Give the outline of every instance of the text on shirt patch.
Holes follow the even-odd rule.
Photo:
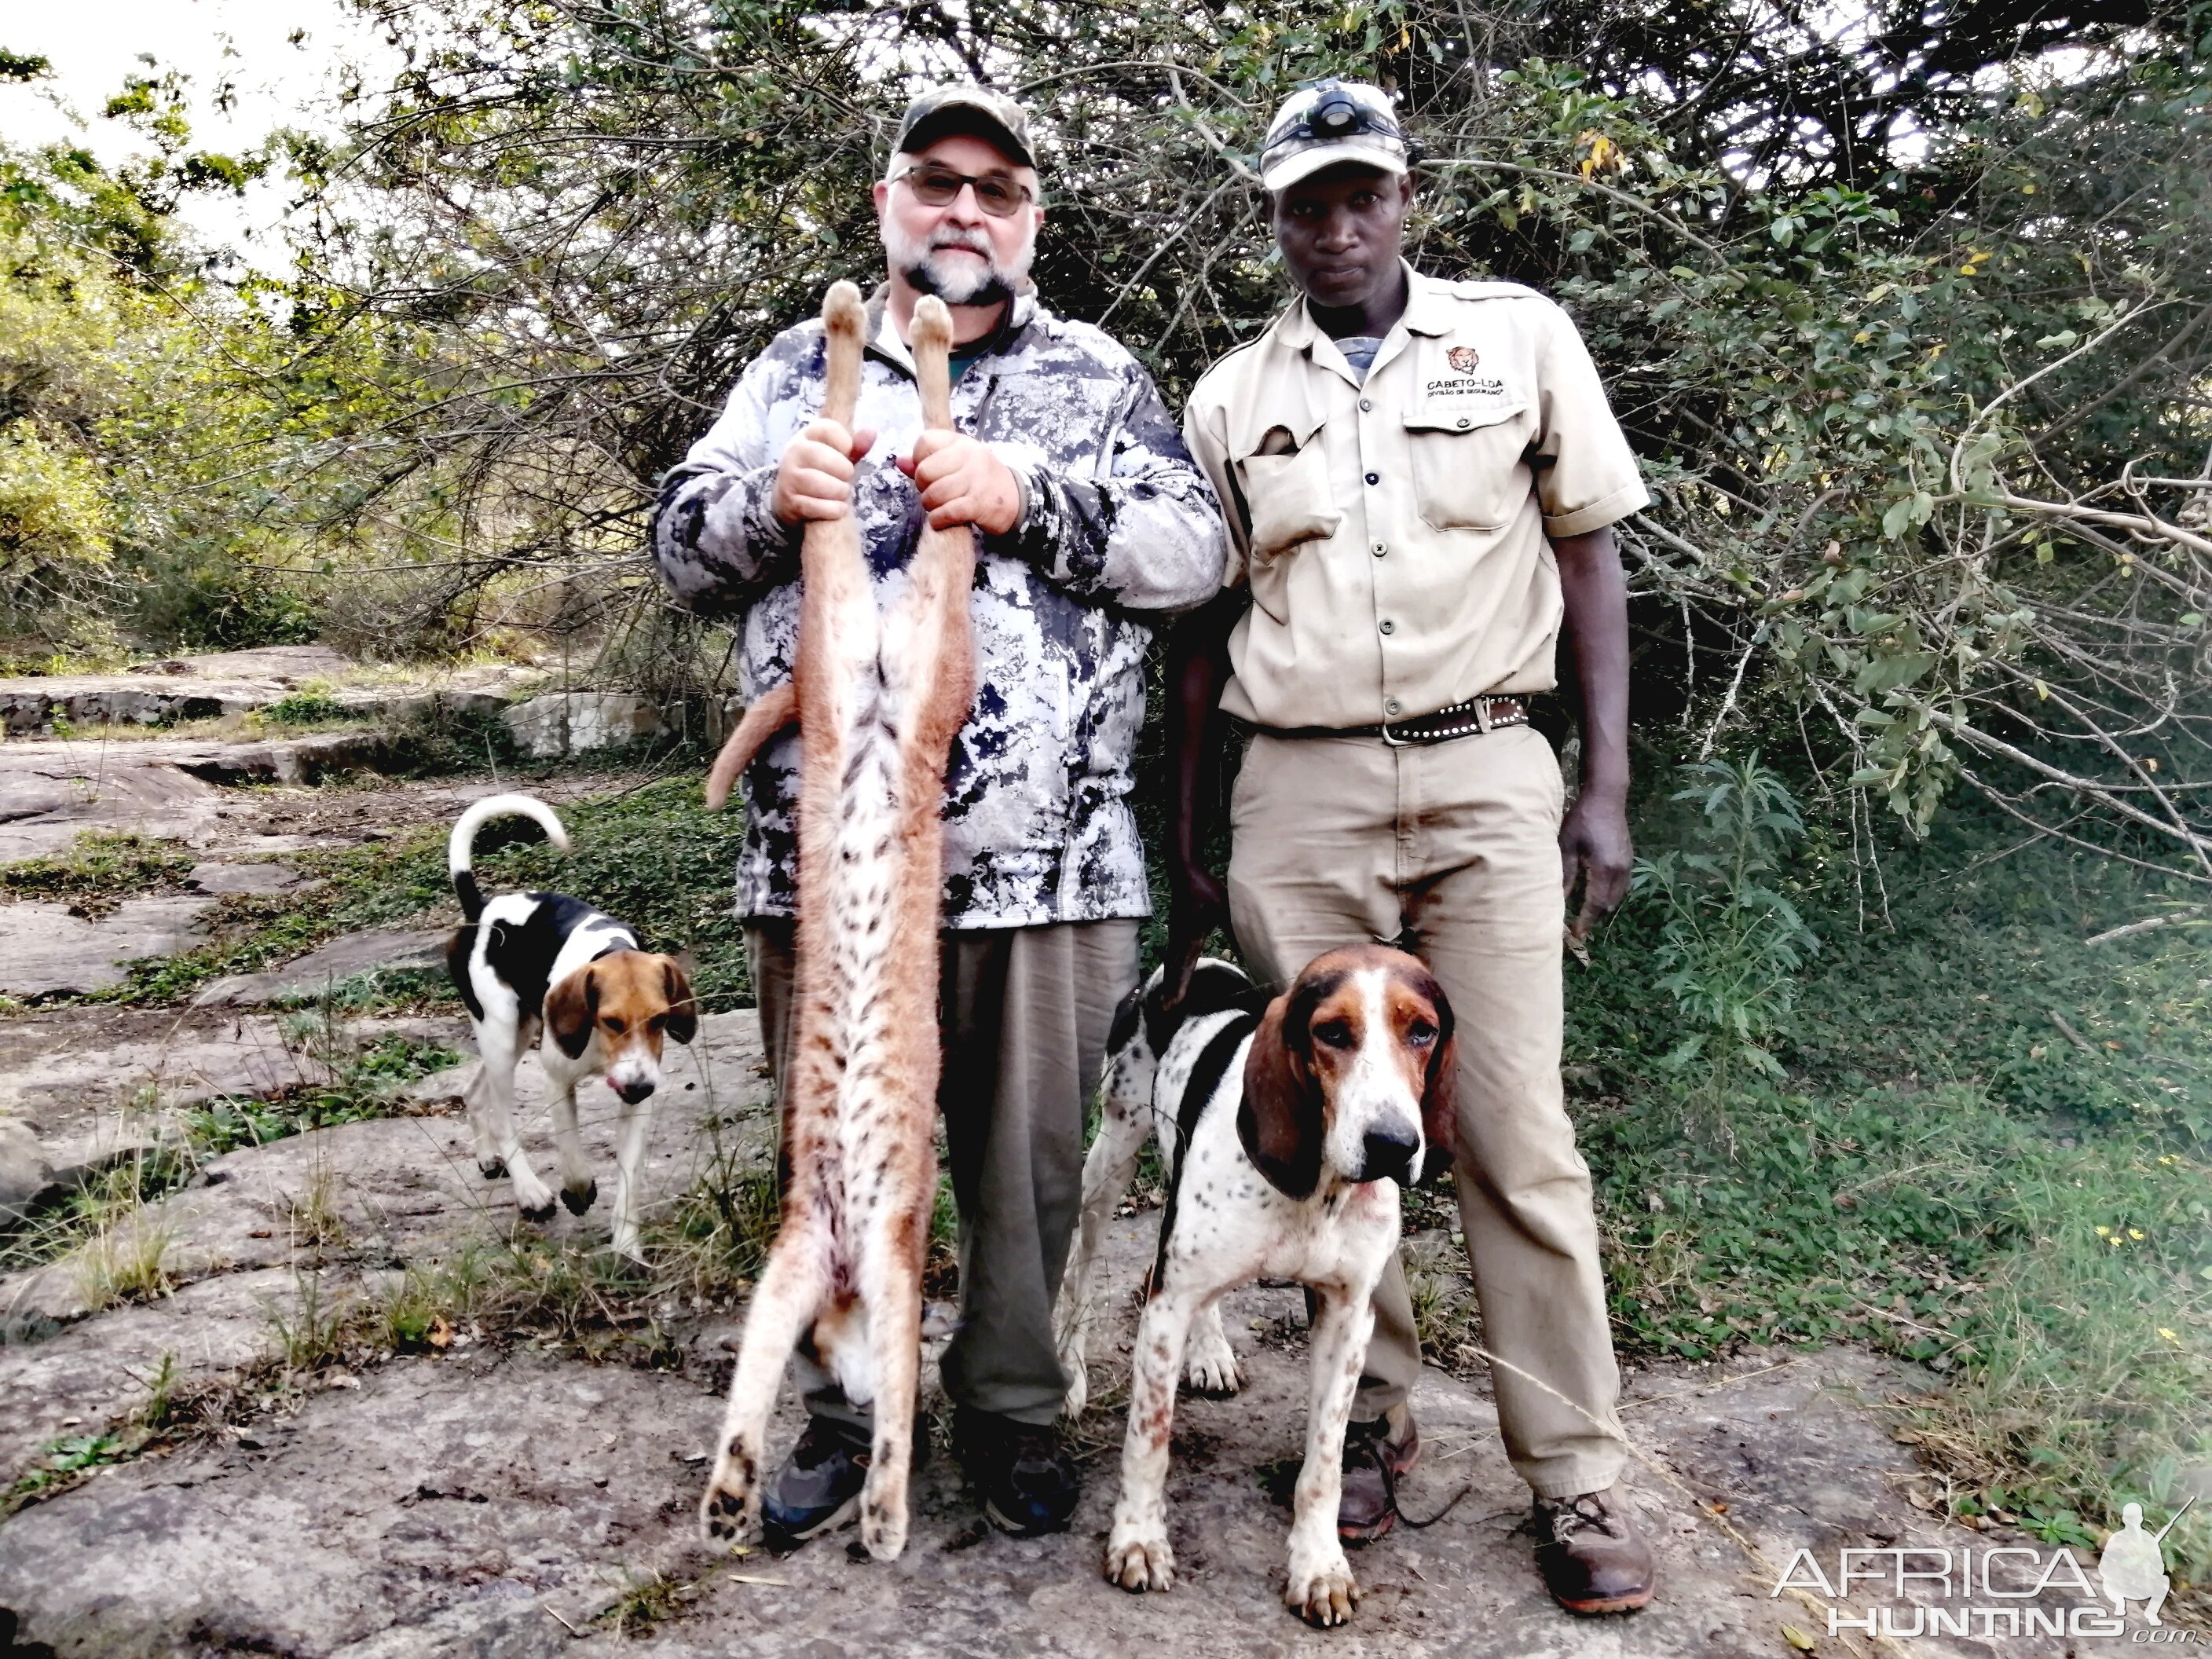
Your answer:
[[[1435,379],[1426,381],[1425,389],[1427,396],[1503,396],[1506,389],[1502,380],[1488,376],[1457,375]]]

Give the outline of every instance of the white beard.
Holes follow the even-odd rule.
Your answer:
[[[942,226],[927,242],[909,237],[887,219],[881,228],[888,264],[921,293],[933,294],[950,305],[986,304],[1008,299],[1025,287],[1035,250],[1036,229],[1032,222],[1014,256],[1003,264],[997,260],[986,232]],[[967,260],[951,261],[941,257],[943,250],[963,247],[982,254],[985,262],[980,268]]]

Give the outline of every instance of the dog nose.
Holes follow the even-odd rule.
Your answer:
[[[615,1091],[625,1103],[634,1104],[650,1096],[657,1086],[652,1080],[635,1080],[613,1085]]]
[[[1420,1144],[1418,1133],[1393,1125],[1369,1130],[1364,1137],[1362,1181],[1370,1182],[1389,1179],[1405,1184]]]

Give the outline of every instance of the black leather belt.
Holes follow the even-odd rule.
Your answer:
[[[1389,745],[1439,743],[1469,735],[1529,724],[1530,699],[1522,696],[1478,696],[1427,714],[1397,721],[1346,727],[1309,726],[1285,728],[1255,724],[1252,730],[1282,738],[1378,738]]]

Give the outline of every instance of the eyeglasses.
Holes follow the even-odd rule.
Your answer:
[[[1003,218],[1013,216],[1031,198],[1029,188],[1002,174],[969,176],[939,165],[912,166],[898,175],[922,204],[933,207],[947,207],[957,200],[963,186],[973,186],[978,206],[988,216]]]

